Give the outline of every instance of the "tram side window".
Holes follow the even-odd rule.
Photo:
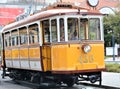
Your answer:
[[[18,45],[18,32],[19,31],[15,30],[11,32],[11,36],[12,34],[11,38],[12,42],[12,46],[14,46]]]
[[[57,40],[57,20],[55,19],[53,20],[51,20],[51,30],[52,38],[52,42],[56,42]]]
[[[44,20],[42,24],[43,24],[43,30],[44,38],[43,36],[44,40],[44,43],[46,43],[50,42],[50,35],[49,24],[49,20]]]
[[[65,41],[65,33],[64,30],[65,32],[64,27],[64,19],[62,17],[59,21],[60,27],[60,41]]]
[[[78,40],[78,19],[76,18],[68,18],[67,22],[68,24],[68,40]]]
[[[7,47],[11,46],[11,40],[10,33],[5,33],[5,47]]]
[[[86,18],[81,18],[80,21],[80,28],[79,35],[79,39],[88,39],[88,32],[87,34],[88,30],[88,19]]]
[[[20,28],[19,31],[20,41],[20,45],[23,45],[28,43],[28,40],[27,29],[26,27],[22,27],[24,28]]]
[[[89,39],[92,40],[100,40],[100,20],[96,18],[91,18],[89,21]]]
[[[32,24],[34,25],[30,25],[29,28],[29,42],[30,44],[34,43],[38,43],[39,41],[39,32],[38,25],[36,24]]]

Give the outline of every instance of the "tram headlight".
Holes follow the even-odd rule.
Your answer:
[[[89,45],[83,45],[83,50],[86,54],[87,53],[91,51],[91,46]]]

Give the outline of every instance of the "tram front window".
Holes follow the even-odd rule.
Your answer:
[[[78,40],[78,19],[76,18],[68,18],[67,23],[68,21],[68,40],[71,40],[69,41],[74,40]]]
[[[91,18],[89,21],[89,39],[92,40],[100,40],[100,20],[96,18]]]
[[[81,18],[80,21],[80,29],[79,33],[80,37],[79,35],[80,38],[78,39],[83,39],[96,40],[100,40],[100,20],[95,18],[91,18],[89,19],[85,18]]]
[[[86,18],[81,18],[80,21],[80,28],[79,35],[79,39],[88,39],[88,19]]]

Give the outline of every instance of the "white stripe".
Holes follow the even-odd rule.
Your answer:
[[[6,60],[6,67],[12,67],[12,60]]]
[[[18,68],[20,68],[20,64],[19,60],[13,60],[13,67]]]
[[[41,65],[40,61],[30,61],[30,68],[34,70],[41,70],[42,71]]]
[[[22,60],[20,61],[21,65],[21,68],[29,68],[27,69],[31,68],[29,66],[29,61],[27,60]]]

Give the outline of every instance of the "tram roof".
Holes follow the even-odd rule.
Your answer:
[[[75,15],[79,14],[83,15],[81,14],[90,15],[103,15],[101,13],[95,12],[90,12],[89,9],[80,7],[78,6],[76,6],[72,4],[68,3],[69,4],[63,3],[58,3],[51,6],[47,6],[49,7],[44,8],[39,12],[30,16],[29,16],[22,20],[14,22],[5,26],[2,30],[2,32],[5,32],[10,30],[19,26],[21,26],[25,24],[31,23],[38,20],[54,16],[67,15],[67,14],[70,15],[74,14]]]

